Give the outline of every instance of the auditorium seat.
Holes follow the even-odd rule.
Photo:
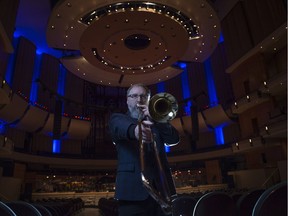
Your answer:
[[[118,214],[118,201],[116,199],[112,198],[105,198],[103,197],[99,199],[98,203],[98,207],[103,215],[108,216],[117,216]]]
[[[256,189],[245,193],[240,197],[236,203],[237,215],[240,216],[251,216],[254,206],[261,195],[264,191],[264,189]]]
[[[54,216],[61,216],[63,212],[64,211],[61,211],[60,207],[54,205],[50,203],[45,203],[47,204],[41,204]]]
[[[35,203],[33,204],[32,204],[41,214],[43,216],[53,216],[49,210],[45,207],[42,205]]]
[[[244,193],[234,193],[230,195],[234,201],[236,204],[240,198],[243,194]]]
[[[253,211],[252,216],[287,216],[287,183],[286,181],[277,184],[265,190],[261,196],[260,196],[255,205]]]
[[[8,206],[4,203],[0,201],[0,215],[3,216],[17,216],[9,206]]]
[[[80,198],[60,198],[62,199],[56,198],[47,198],[49,199],[45,199],[37,200],[32,203],[31,204],[37,208],[41,213],[46,215],[50,213],[53,216],[67,216],[75,214],[81,211],[84,207],[84,201]]]
[[[172,203],[172,207],[173,215],[192,215],[193,213],[194,206],[195,206],[197,201],[192,196],[188,195],[178,195],[178,196]]]
[[[53,216],[62,216],[69,215],[70,213],[70,206],[67,205],[67,202],[66,202],[61,199],[47,199],[49,200],[44,200],[37,203],[43,206],[49,210]]]
[[[209,192],[200,197],[195,206],[193,212],[193,216],[212,216],[210,215],[217,216],[235,216],[236,214],[236,206],[234,201],[231,196],[230,197],[227,193],[216,191],[212,191],[214,192]]]
[[[9,202],[5,203],[6,205],[10,207],[17,216],[28,216],[26,215],[33,216],[41,216],[41,214],[34,206],[29,203],[22,201],[12,201],[14,202]]]

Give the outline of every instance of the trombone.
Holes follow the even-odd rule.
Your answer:
[[[159,191],[155,188],[154,188],[152,184],[146,176],[145,171],[145,145],[143,142],[142,136],[141,121],[143,120],[143,116],[140,115],[138,120],[139,130],[140,154],[141,172],[141,176],[143,184],[148,191],[151,196],[158,202],[165,214],[172,214],[172,203],[174,199],[177,195],[171,193],[165,172],[163,168],[162,163],[160,159],[156,141],[156,136],[157,135],[153,134],[153,141],[152,146],[156,160],[156,165],[158,169],[159,173],[159,177],[161,185],[161,191]],[[163,123],[168,122],[176,117],[178,110],[178,104],[174,96],[168,93],[158,93],[152,97],[149,101],[148,107],[150,115],[153,120],[157,122]]]

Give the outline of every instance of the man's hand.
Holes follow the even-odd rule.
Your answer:
[[[153,141],[153,137],[151,129],[151,127],[153,124],[154,123],[148,120],[145,120],[141,122],[142,137],[142,141],[145,143],[151,143]],[[135,136],[139,141],[139,124],[138,124],[135,129]]]
[[[138,109],[140,109],[142,111],[143,115],[143,117],[147,117],[151,119],[151,117],[149,111],[148,106],[144,104],[137,104]]]

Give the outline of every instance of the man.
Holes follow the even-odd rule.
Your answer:
[[[141,179],[140,146],[139,135],[139,128],[141,124],[142,138],[146,150],[145,155],[145,174],[153,187],[160,190],[161,184],[159,180],[159,172],[152,145],[154,139],[156,141],[160,159],[168,182],[170,195],[175,195],[176,193],[173,181],[166,156],[164,144],[169,145],[174,145],[179,143],[179,136],[177,131],[173,126],[168,123],[161,123],[153,122],[149,113],[148,104],[150,97],[150,91],[144,84],[135,84],[128,89],[127,94],[127,101],[128,111],[126,114],[116,113],[112,114],[109,124],[110,131],[113,142],[116,146],[118,157],[115,198],[119,201],[119,216],[130,216],[134,215],[141,216],[156,216],[165,215],[160,206],[144,186]],[[138,121],[139,117],[143,121]],[[156,134],[154,138],[152,134]]]

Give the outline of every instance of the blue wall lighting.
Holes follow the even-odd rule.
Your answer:
[[[225,143],[224,138],[223,131],[223,127],[221,126],[214,128],[215,137],[216,139],[216,143],[219,145],[221,145]]]
[[[53,144],[52,152],[55,153],[60,153],[61,145],[61,140],[55,139],[54,139],[52,144]]]
[[[170,146],[165,145],[165,149],[166,153],[170,152]]]
[[[161,83],[157,83],[157,91],[158,93],[165,92],[165,83],[163,82],[159,82]]]
[[[205,70],[206,79],[208,88],[209,99],[210,103],[210,107],[217,106],[218,104],[218,100],[215,85],[213,77],[213,74],[210,58],[206,60],[204,64]],[[214,128],[214,132],[216,140],[216,144],[219,145],[221,145],[225,143],[223,132],[223,126],[219,126],[219,127]]]
[[[224,42],[224,37],[222,33],[223,32],[220,32],[220,36],[218,42],[219,44],[223,42]]]
[[[0,135],[5,133],[6,129],[6,127],[5,122],[0,119]]]

